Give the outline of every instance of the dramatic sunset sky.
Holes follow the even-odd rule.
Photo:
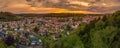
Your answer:
[[[111,13],[115,11],[120,9],[120,0],[0,0],[0,11],[4,11],[16,13]]]

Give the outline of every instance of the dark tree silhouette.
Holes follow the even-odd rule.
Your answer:
[[[15,41],[14,36],[12,35],[10,35],[6,37],[5,40],[5,44],[8,46],[14,45]]]

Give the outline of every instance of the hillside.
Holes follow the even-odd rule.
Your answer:
[[[0,12],[0,21],[15,21],[21,19],[19,17],[14,14],[7,12]]]
[[[72,32],[70,35],[66,36],[62,35],[62,39],[61,37],[58,41],[54,42],[50,40],[46,40],[51,42],[48,42],[48,47],[51,48],[120,48],[120,11],[118,11],[116,12],[111,15],[105,15],[103,19],[97,20],[94,21],[89,24],[83,24],[78,27],[78,28],[73,31]]]
[[[54,37],[51,35],[39,36],[39,35],[35,37],[42,39],[42,43],[43,41],[42,46],[44,46],[46,48],[120,48],[120,11],[118,11],[112,14],[110,14],[104,15],[102,19],[96,20],[93,21],[88,24],[84,23],[79,25],[78,28],[72,30],[68,36],[67,32],[69,32],[66,30],[69,30],[71,27],[69,25],[66,27],[67,29],[65,29],[61,32],[59,33],[60,37],[59,39],[58,37],[58,40],[51,39]],[[15,17],[14,14],[8,13],[1,13],[1,20],[10,20],[18,18],[16,15]],[[1,41],[0,45],[2,48],[6,48],[3,42],[1,40],[0,43]],[[14,16],[14,17],[10,17],[10,16]],[[37,29],[36,27],[35,30]]]

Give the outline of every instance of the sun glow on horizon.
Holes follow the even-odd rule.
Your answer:
[[[35,14],[44,13],[76,13],[89,14],[102,14],[98,12],[94,12],[84,11],[79,11],[81,10],[77,11],[71,11],[66,9],[54,8],[37,8],[34,7],[27,9],[30,10],[25,13],[34,13],[32,14],[37,13]]]
[[[13,13],[34,13],[38,14],[49,13],[77,13],[90,14],[100,14],[97,12],[83,11],[81,10],[75,11],[76,10],[72,11],[67,9],[57,8],[52,8],[38,7],[32,7],[28,5],[22,4],[15,4],[17,5],[13,5],[5,9],[6,10]]]

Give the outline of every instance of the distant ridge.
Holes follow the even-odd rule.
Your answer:
[[[15,21],[21,19],[19,17],[12,13],[8,12],[0,12],[0,21]]]
[[[32,17],[37,17],[35,16],[42,17],[73,17],[86,16],[100,16],[105,14],[85,14],[73,13],[48,13],[46,14],[15,14],[19,16]]]

